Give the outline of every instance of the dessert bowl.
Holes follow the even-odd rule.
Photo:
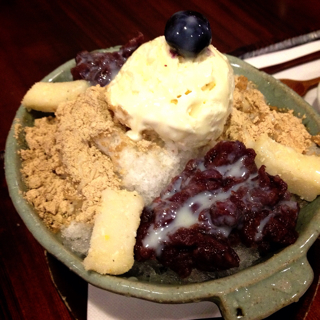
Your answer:
[[[103,275],[85,270],[82,263],[82,258],[63,245],[61,235],[53,233],[46,227],[32,207],[23,197],[23,193],[26,189],[20,171],[21,163],[18,150],[27,147],[22,134],[16,135],[16,125],[27,126],[32,126],[35,118],[43,116],[43,113],[29,112],[21,105],[18,110],[7,139],[5,154],[5,171],[10,195],[17,211],[32,234],[43,247],[78,275],[89,283],[103,289],[120,294],[162,303],[182,303],[204,301],[212,301],[219,306],[224,319],[262,319],[289,304],[298,300],[309,287],[313,279],[313,273],[306,256],[309,249],[320,233],[320,196],[301,210],[297,225],[299,236],[295,243],[252,266],[230,276],[199,283],[181,284],[163,284],[141,281],[131,277]],[[304,123],[310,133],[314,135],[320,132],[320,116],[300,97],[276,79],[258,70],[241,60],[231,56],[227,56],[236,74],[245,76],[256,84],[258,89],[265,95],[267,101],[270,105],[294,110],[295,114],[305,114]],[[70,60],[45,77],[42,81],[55,82],[72,81],[70,70],[75,64],[74,60]]]

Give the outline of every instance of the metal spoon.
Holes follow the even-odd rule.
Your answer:
[[[317,78],[306,80],[301,80],[283,79],[279,79],[281,82],[285,84],[301,96],[303,97],[309,89],[316,86],[320,81],[320,77],[317,77]]]

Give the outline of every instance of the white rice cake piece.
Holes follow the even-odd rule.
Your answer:
[[[101,212],[96,216],[90,243],[88,255],[83,262],[86,270],[92,270],[102,274],[106,274],[117,275],[122,274],[130,270],[134,262],[134,247],[136,240],[136,234],[140,221],[140,217],[144,204],[142,197],[135,191],[131,192],[124,190],[115,190],[107,189],[102,192],[102,199]]]
[[[84,93],[90,85],[87,81],[83,80],[75,80],[77,81],[63,82],[58,82],[54,83],[50,82],[38,82],[33,85],[27,92],[24,97],[21,103],[25,108],[45,112],[55,112],[58,106],[61,102],[65,102],[75,100],[79,94]]]
[[[288,189],[291,193],[299,195],[303,199],[310,201],[314,200],[320,193],[320,157],[315,155],[305,155],[297,152],[292,148],[278,143],[265,135],[261,137],[256,141],[250,141],[245,145],[254,149],[257,155],[255,161],[258,167],[265,164],[267,173],[274,175],[278,175],[288,184]]]

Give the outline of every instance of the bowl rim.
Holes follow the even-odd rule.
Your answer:
[[[19,167],[11,165],[14,158],[18,157],[17,153],[19,146],[15,137],[15,125],[27,114],[25,108],[21,105],[18,110],[7,138],[5,152],[5,174],[11,199],[17,211],[27,227],[39,243],[49,252],[87,282],[95,286],[112,292],[157,302],[176,303],[189,302],[203,300],[211,300],[219,303],[223,295],[230,293],[237,287],[244,287],[255,282],[259,282],[270,277],[275,273],[285,269],[293,263],[306,256],[308,250],[320,233],[320,201],[319,197],[310,204],[310,211],[314,212],[309,223],[303,226],[296,243],[286,248],[266,261],[250,267],[230,276],[201,283],[194,283],[178,285],[145,283],[131,278],[124,278],[120,276],[103,275],[85,270],[79,257],[59,243],[55,235],[45,227],[38,215],[34,213],[31,205],[21,197],[21,187],[23,183],[19,177]],[[311,106],[295,93],[279,81],[271,76],[262,72],[238,58],[226,55],[236,73],[243,74],[243,71],[261,79],[262,83],[256,84],[262,92],[261,87],[266,84],[272,85],[285,94],[289,100],[302,107],[306,114],[308,119],[313,119],[320,129],[320,117]],[[74,65],[73,58],[57,68],[40,81],[55,81],[61,74]],[[233,285],[227,290],[226,282],[230,281],[231,277]],[[307,287],[312,279],[308,274]],[[289,300],[287,304],[293,301]],[[118,47],[110,49],[114,50]]]

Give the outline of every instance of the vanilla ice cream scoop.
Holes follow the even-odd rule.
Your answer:
[[[154,130],[165,142],[172,141],[181,149],[186,149],[200,147],[217,138],[222,132],[225,122],[231,111],[234,86],[233,71],[226,57],[219,52],[211,45],[194,58],[184,58],[174,53],[166,42],[163,35],[140,46],[125,63],[119,73],[106,89],[106,95],[107,101],[115,116],[118,120],[129,128],[127,135],[136,142],[142,138],[142,132],[146,130]]]

